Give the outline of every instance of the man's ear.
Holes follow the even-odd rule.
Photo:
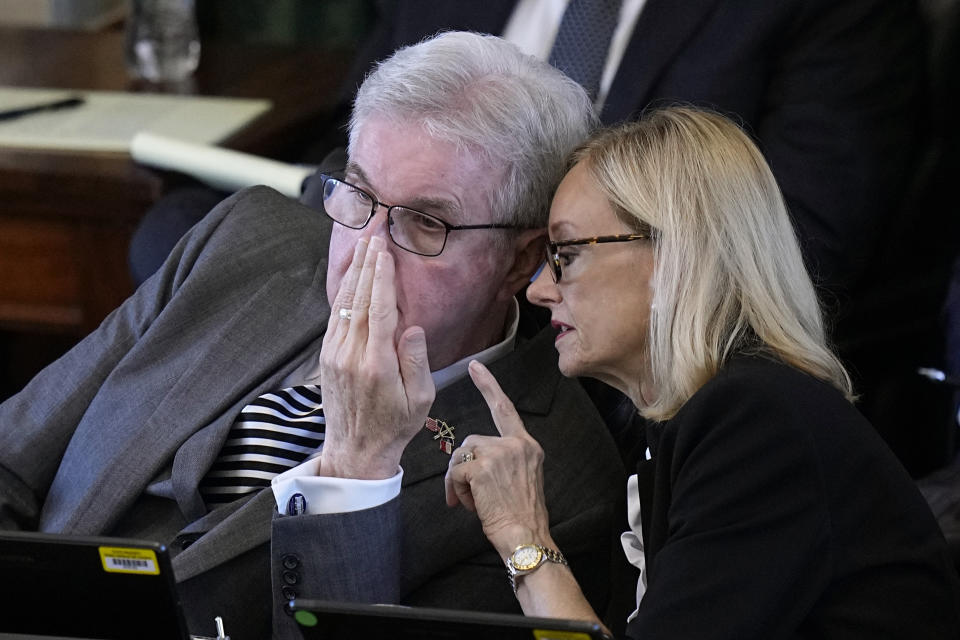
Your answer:
[[[542,228],[521,230],[516,235],[512,247],[513,264],[505,275],[500,293],[501,299],[506,300],[514,296],[528,284],[531,278],[545,258],[544,247],[547,235],[546,229]]]

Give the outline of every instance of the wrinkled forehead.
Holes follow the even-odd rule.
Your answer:
[[[505,171],[487,160],[482,154],[460,144],[431,135],[423,125],[409,120],[381,117],[371,117],[358,124],[352,131],[345,178],[368,190],[379,200],[389,205],[401,205],[433,213],[450,214],[448,221],[454,224],[484,223],[494,219],[494,205]]]

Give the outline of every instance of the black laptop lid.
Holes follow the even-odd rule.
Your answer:
[[[80,537],[28,532],[0,532],[0,600],[3,604],[3,613],[0,617],[0,638],[17,634],[103,640],[127,640],[131,638],[146,640],[175,640],[188,638],[177,595],[174,578],[166,548],[153,542],[113,538]]]
[[[310,600],[291,601],[294,617],[300,627],[304,640],[325,640],[347,638],[363,638],[367,640],[432,640],[437,639],[454,640],[603,640],[609,639],[597,624],[578,621],[526,617],[521,615],[389,605],[371,605]]]

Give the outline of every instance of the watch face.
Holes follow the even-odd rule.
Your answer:
[[[542,553],[535,545],[525,545],[518,548],[514,553],[512,557],[512,562],[515,568],[519,571],[528,570],[534,568],[540,564]]]

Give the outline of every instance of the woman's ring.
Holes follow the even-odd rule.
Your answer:
[[[460,462],[463,463],[472,461],[476,458],[472,451],[466,451],[461,453],[460,458]]]
[[[352,310],[348,308],[340,308],[338,314],[339,312],[339,318],[345,320],[350,320],[352,317]]]

